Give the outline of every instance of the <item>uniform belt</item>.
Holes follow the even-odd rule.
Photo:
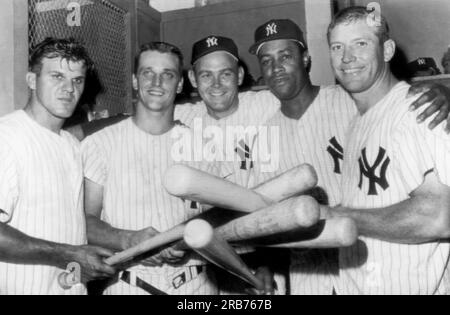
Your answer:
[[[171,284],[174,289],[178,289],[186,283],[190,281],[206,270],[206,266],[193,266],[189,267],[183,268],[183,271],[174,274],[172,279]],[[121,276],[121,280],[129,284],[140,288],[148,293],[152,295],[168,295],[168,294],[158,289],[142,279],[138,277],[133,273],[128,271],[124,271]]]
[[[132,279],[131,273],[128,271],[124,271],[121,276],[121,280],[131,285],[138,287],[143,290],[152,295],[168,295],[168,294],[160,290],[143,280],[138,277],[134,277],[134,279]]]

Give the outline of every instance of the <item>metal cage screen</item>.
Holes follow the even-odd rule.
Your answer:
[[[108,109],[111,114],[129,112],[131,99],[131,63],[129,43],[127,12],[107,0],[28,0],[29,6],[29,45],[30,49],[48,36],[60,38],[73,37],[82,42],[86,47],[95,64],[98,75],[102,88],[102,92],[96,96],[95,110]],[[69,5],[74,3],[78,4],[80,9],[80,24],[75,26],[69,26],[68,17],[73,11],[69,10]]]

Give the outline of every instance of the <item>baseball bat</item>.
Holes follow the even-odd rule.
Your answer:
[[[268,205],[268,204],[280,201],[306,191],[314,187],[317,183],[317,175],[313,167],[307,164],[303,164],[288,171],[256,187],[252,190],[245,188],[226,180],[190,167],[183,165],[175,165],[168,169],[165,175],[163,185],[170,194],[189,200],[196,201],[204,204],[232,210],[247,212],[252,212]]]
[[[185,224],[181,224],[183,225],[178,225],[171,229],[163,233],[158,234],[151,238],[133,247],[129,248],[110,257],[105,259],[105,263],[112,266],[121,264],[130,261],[136,257],[145,253],[153,249],[155,249],[171,243],[177,241],[181,239],[185,228]],[[61,287],[66,290],[71,288],[77,282],[74,279],[74,273],[65,271],[58,276],[58,282]]]
[[[289,199],[241,217],[235,219],[216,228],[216,234],[228,242],[240,242],[260,238],[269,237],[275,234],[303,231],[306,231],[317,223],[320,218],[320,208],[315,199],[309,196],[301,196]],[[171,247],[176,250],[184,250],[188,249],[185,242],[181,241],[176,243]]]
[[[352,246],[357,240],[358,234],[357,228],[355,222],[351,218],[335,217],[326,220],[322,220],[313,228],[308,231],[302,230],[292,233],[283,240],[283,237],[270,237],[266,240],[251,242],[250,243],[257,247],[267,247],[300,249],[303,248],[336,248]]]
[[[227,241],[233,242],[267,236],[278,233],[288,232],[297,229],[305,229],[311,227],[319,221],[320,215],[319,205],[314,198],[307,196],[301,196],[285,200],[276,204],[271,205],[265,208],[235,219],[222,225],[217,228],[217,233]],[[182,241],[172,244],[172,248],[179,251],[186,250],[186,244]]]
[[[256,193],[227,181],[203,172],[181,165],[177,165],[168,170],[164,182],[170,182],[169,178],[175,182],[177,182],[176,176],[179,169],[180,169],[184,179],[184,185],[190,185],[190,179],[201,177],[205,186],[210,186],[214,183],[223,188],[232,187],[234,191],[238,191],[240,196],[245,198],[239,200],[239,204],[246,204],[246,209],[252,212],[268,205],[270,200],[274,202],[278,202],[310,189],[317,184],[317,176],[312,166],[305,164],[294,168],[254,188]],[[120,264],[131,260],[138,256],[147,252],[166,245],[183,238],[183,232],[189,220],[159,234],[154,237],[109,258],[105,262],[111,265]],[[176,192],[184,194],[188,191],[193,192],[193,188],[183,188],[182,182],[178,182],[178,184],[173,186],[172,192]],[[65,272],[60,275],[60,283],[62,287],[66,287],[68,282],[63,279],[70,277],[70,273]],[[187,248],[183,241],[174,245],[174,249],[183,250]],[[199,216],[208,216],[208,212],[210,217],[217,217],[222,210],[211,216],[211,213],[213,209]],[[254,200],[253,207],[249,207],[247,203],[249,199]],[[227,199],[223,198],[219,200],[223,203],[228,203]],[[234,202],[237,200],[235,195],[229,198]],[[210,183],[204,181],[210,179]],[[268,198],[263,198],[266,194]],[[204,199],[209,199],[205,195]],[[222,219],[227,221],[227,218]]]
[[[309,228],[318,222],[320,217],[320,209],[318,204],[313,197],[306,196],[302,196],[289,199],[236,219],[221,226],[216,229],[217,234],[224,238],[227,242],[232,242],[245,240],[269,236],[275,234],[287,232],[295,230]]]
[[[318,181],[317,173],[311,165],[307,164],[302,164],[287,171],[276,177],[271,179],[264,183],[255,187],[253,190],[270,200],[273,200],[278,202],[287,199],[305,192],[313,188],[317,185]]]
[[[205,172],[183,165],[175,165],[167,170],[163,181],[163,185],[170,194],[184,199],[199,202],[203,204],[216,206],[222,208],[239,211],[250,212],[261,208],[271,202],[265,199],[262,195],[233,183]]]
[[[187,245],[210,262],[220,267],[247,282],[257,289],[260,290],[264,290],[264,283],[254,275],[230,245],[222,238],[216,234],[210,224],[203,220],[193,220],[187,224],[184,234],[184,239]]]

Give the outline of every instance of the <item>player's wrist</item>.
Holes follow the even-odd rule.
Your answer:
[[[49,254],[50,260],[50,264],[58,268],[62,269],[66,269],[67,265],[71,263],[72,262],[76,262],[77,260],[78,255],[77,253],[78,251],[76,246],[69,245],[65,244],[55,244]]]
[[[120,250],[122,251],[127,249],[135,245],[134,242],[135,242],[134,239],[137,232],[135,231],[118,230],[119,238],[119,242]]]

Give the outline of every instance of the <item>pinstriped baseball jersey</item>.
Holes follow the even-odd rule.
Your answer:
[[[237,110],[229,116],[219,119],[215,119],[208,114],[204,102],[200,102],[195,105],[184,105],[178,106],[175,116],[183,122],[189,125],[195,130],[199,123],[205,137],[208,132],[208,127],[219,127],[223,136],[216,139],[222,142],[216,145],[223,145],[222,149],[223,155],[220,159],[221,175],[229,181],[237,184],[241,186],[250,188],[254,186],[254,182],[250,181],[253,177],[252,174],[254,166],[252,152],[254,141],[258,131],[258,127],[262,125],[273,115],[280,105],[278,100],[273,94],[268,91],[263,91],[259,92],[245,92],[239,93],[239,105]],[[242,246],[235,249],[241,255],[255,250],[248,246]],[[227,149],[232,149],[232,161],[227,160]],[[235,292],[221,290],[221,294],[229,295],[237,293]],[[239,284],[235,290],[239,291],[243,288]],[[233,141],[232,146],[227,145],[229,140]],[[233,130],[237,133],[228,133]],[[211,143],[212,140],[205,141]]]
[[[0,221],[32,237],[58,243],[77,245],[87,244],[84,214],[82,207],[83,199],[82,183],[83,183],[81,154],[78,141],[68,133],[63,131],[58,135],[43,127],[30,118],[24,111],[19,110],[0,119],[0,184]],[[76,285],[71,290],[65,291],[58,286],[57,277],[63,271],[54,267],[38,265],[25,265],[5,263],[0,263],[0,294],[28,294],[39,295],[56,294],[60,295],[69,294],[84,294],[86,291],[83,285]]]
[[[244,92],[239,94],[239,107],[235,112],[228,116],[219,120],[215,119],[206,113],[203,114],[202,119],[203,128],[210,126],[217,126],[221,128],[225,138],[222,137],[224,146],[230,140],[228,131],[241,127],[243,133],[236,133],[232,148],[234,152],[234,161],[222,161],[222,172],[226,177],[230,181],[244,187],[251,187],[255,185],[250,181],[251,175],[254,166],[252,154],[252,150],[259,126],[263,125],[279,108],[280,104],[278,99],[274,95],[268,91],[261,91],[259,92]],[[226,154],[227,147],[223,147],[223,152]]]
[[[162,182],[165,172],[170,166],[179,162],[174,160],[171,149],[179,137],[172,136],[189,130],[186,126],[176,125],[170,132],[159,136],[154,136],[143,131],[135,125],[132,117],[115,125],[108,127],[84,140],[82,144],[85,177],[94,182],[104,187],[102,219],[116,228],[128,230],[137,230],[152,227],[162,232],[199,214],[201,210],[197,207],[193,207],[193,203],[169,195],[163,186]],[[129,269],[143,279],[160,279],[159,283],[150,283],[162,291],[167,290],[168,279],[181,269],[166,265],[162,267],[151,267],[137,266]],[[123,283],[111,287],[106,291],[110,294],[120,294]],[[216,173],[211,165],[206,163],[195,166],[211,173]],[[204,264],[203,260],[193,259],[184,264],[188,266]]]
[[[450,172],[448,168],[450,157],[450,140],[440,127],[431,132],[425,124],[417,124],[415,114],[408,111],[411,100],[406,99],[409,84],[400,82],[380,101],[363,115],[357,115],[351,126],[346,147],[343,172],[343,205],[350,208],[365,209],[385,207],[398,203],[409,198],[409,194],[423,183],[424,177],[428,171],[433,170],[443,184],[450,185]],[[367,237],[360,237],[360,241],[355,246],[341,250],[340,257],[341,275],[340,292],[350,294],[448,294],[450,289],[443,279],[448,265],[450,244],[440,242],[418,245],[406,245],[387,242]]]
[[[264,182],[292,168],[304,163],[312,164],[318,175],[318,186],[324,190],[328,198],[328,202],[332,207],[340,202],[340,187],[343,153],[343,146],[347,129],[352,118],[356,113],[356,108],[352,99],[340,86],[330,86],[321,88],[319,93],[300,120],[290,119],[279,110],[266,124],[272,126],[278,126],[280,135],[279,142],[279,169],[275,172],[264,173],[260,169],[261,165],[257,164],[257,170],[258,182]],[[331,273],[337,274],[337,251],[312,250],[307,252],[293,251],[291,271],[291,294],[331,294],[333,287]]]

